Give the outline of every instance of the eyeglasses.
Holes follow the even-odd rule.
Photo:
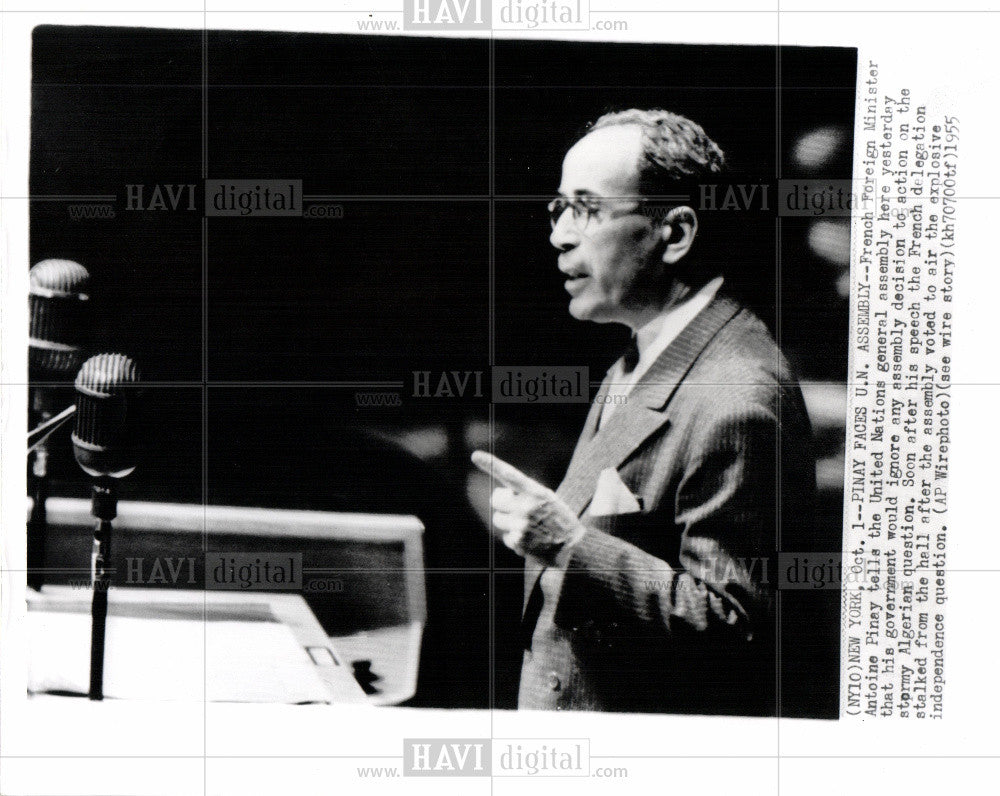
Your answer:
[[[625,201],[641,204],[645,198],[637,197],[620,197],[610,198],[604,197],[582,196],[573,197],[559,196],[552,200],[547,207],[552,228],[555,229],[566,210],[570,209],[572,213],[572,222],[578,231],[584,231],[595,216],[609,204]]]

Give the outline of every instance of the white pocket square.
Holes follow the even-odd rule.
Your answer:
[[[588,510],[589,515],[596,517],[625,514],[641,511],[641,504],[639,500],[629,489],[622,480],[615,468],[610,467],[601,471],[598,478],[596,488]]]

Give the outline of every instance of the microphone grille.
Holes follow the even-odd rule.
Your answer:
[[[114,353],[94,355],[84,363],[76,377],[77,405],[76,420],[72,440],[77,461],[90,475],[120,477],[135,467],[135,449],[136,403],[140,374],[135,362],[125,355]]]
[[[31,295],[51,295],[55,293],[76,297],[87,289],[90,277],[88,270],[82,265],[74,261],[62,259],[48,259],[39,262],[30,269],[29,275]]]
[[[96,398],[109,398],[120,394],[124,388],[137,385],[139,381],[138,367],[132,359],[120,353],[106,353],[93,356],[84,363],[76,377],[75,384],[78,391],[89,394]]]
[[[89,273],[85,267],[73,260],[49,259],[38,263],[29,270],[29,360],[34,378],[63,377],[80,366],[83,356],[83,347],[77,343],[82,336],[84,303],[88,300]]]

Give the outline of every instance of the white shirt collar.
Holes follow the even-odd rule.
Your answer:
[[[627,380],[634,384],[659,357],[684,329],[714,298],[724,281],[721,276],[709,282],[694,294],[681,303],[666,309],[636,332],[639,360],[638,364]]]
[[[622,358],[617,361],[607,373],[611,378],[608,396],[627,396],[641,377],[694,318],[711,303],[723,282],[723,277],[718,277],[705,285],[696,293],[679,304],[666,309],[636,332],[639,360],[632,373],[624,374]],[[598,428],[603,427],[617,409],[618,403],[610,400],[602,408],[598,421]]]

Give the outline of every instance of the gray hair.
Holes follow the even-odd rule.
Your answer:
[[[642,110],[633,108],[604,114],[586,128],[583,135],[607,127],[625,125],[636,125],[642,130],[642,154],[639,166],[640,183],[644,191],[652,195],[669,192],[671,184],[679,182],[696,182],[723,172],[725,168],[725,156],[721,149],[705,132],[701,126],[683,116],[661,109]]]

